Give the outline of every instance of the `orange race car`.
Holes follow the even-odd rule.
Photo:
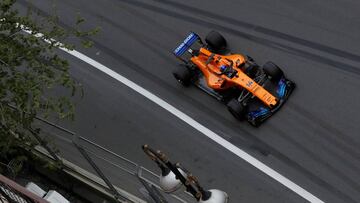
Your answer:
[[[222,35],[215,31],[211,31],[205,38],[205,43],[203,43],[200,37],[192,31],[179,46],[173,51],[174,55],[184,63],[173,72],[174,77],[182,84],[186,86],[193,84],[221,101],[225,102],[231,114],[236,118],[240,120],[247,119],[254,127],[259,125],[278,110],[287,99],[295,87],[294,83],[286,78],[282,70],[272,62],[267,62],[260,68],[251,57],[238,54],[226,54],[226,40]]]

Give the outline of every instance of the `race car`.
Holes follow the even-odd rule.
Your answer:
[[[192,84],[226,104],[229,111],[234,117],[240,120],[246,120],[252,125],[257,127],[276,112],[284,104],[295,87],[295,83],[286,78],[282,70],[273,62],[267,62],[261,67],[250,57],[245,55],[229,53],[226,40],[221,34],[215,31],[212,31],[205,37],[205,44],[196,33],[192,32],[176,48],[173,53],[179,60],[183,62],[177,69],[173,71],[173,75],[178,82],[185,86]]]

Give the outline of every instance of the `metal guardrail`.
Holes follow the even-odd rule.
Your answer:
[[[159,180],[159,176],[151,171],[143,167],[132,161],[125,158],[87,139],[80,136],[76,138],[77,146],[83,148],[81,149],[97,158],[102,160],[119,169],[133,176],[133,177],[137,177],[140,182],[148,184],[154,187],[153,190],[160,191],[160,194],[166,198],[171,200],[171,203],[176,202],[182,203],[186,203],[193,199],[192,196],[187,193],[182,192],[175,195],[171,194],[165,194],[157,183]],[[99,150],[106,153],[108,155],[115,157],[117,163],[108,159],[103,156],[99,156],[100,152],[95,150]],[[138,181],[135,178],[134,181]],[[149,194],[150,196],[153,194]]]
[[[163,203],[169,202],[172,203],[186,203],[195,202],[192,196],[185,192],[178,192],[175,194],[165,194],[157,183],[159,180],[159,176],[147,169],[132,161],[109,150],[95,143],[64,128],[46,120],[39,118],[38,119],[41,123],[46,125],[42,133],[44,133],[53,138],[68,142],[69,146],[73,146],[79,154],[91,167],[104,182],[107,187],[106,189],[110,191],[117,202],[128,202],[141,203],[130,197],[128,192],[124,192],[127,188],[122,190],[118,188],[131,187],[128,185],[121,185],[121,183],[114,181],[117,179],[126,178],[134,189],[136,186],[138,191],[145,190],[147,194],[140,192],[147,200],[148,202]],[[47,151],[51,150],[50,155],[55,156],[53,160],[61,160],[61,156],[53,151],[49,146],[45,146]],[[119,175],[115,179],[113,174],[109,175],[106,170],[111,167],[119,171]],[[57,133],[54,133],[55,129],[65,134],[62,136]],[[40,142],[40,144],[46,144],[46,142]]]

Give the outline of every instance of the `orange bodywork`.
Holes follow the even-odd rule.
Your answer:
[[[218,91],[225,90],[231,87],[238,87],[246,89],[258,98],[265,104],[270,107],[272,107],[276,105],[278,101],[276,97],[274,96],[248,76],[246,75],[240,67],[244,64],[246,59],[241,55],[222,55],[214,54],[212,60],[207,64],[208,59],[213,53],[208,50],[204,48],[200,48],[199,55],[191,57],[191,60],[201,71],[204,75],[207,81],[207,85],[213,89]],[[232,60],[233,68],[238,71],[235,77],[230,78],[225,75],[221,73],[220,68],[223,65],[231,66],[231,62]]]

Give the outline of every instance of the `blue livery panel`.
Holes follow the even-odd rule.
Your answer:
[[[283,78],[279,81],[278,86],[277,93],[280,98],[283,98],[285,96],[286,86],[287,88],[286,83],[284,78]]]
[[[254,111],[248,113],[248,116],[251,118],[255,118],[266,115],[266,114],[270,113],[270,110],[268,108],[260,107],[258,110]]]

